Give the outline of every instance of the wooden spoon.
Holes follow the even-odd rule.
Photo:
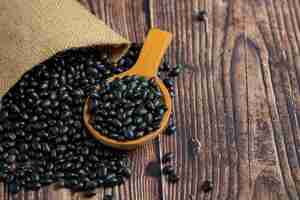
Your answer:
[[[127,71],[120,74],[114,76],[107,81],[111,81],[118,77],[119,78],[126,76],[138,75],[143,76],[149,78],[155,78],[156,83],[159,87],[162,93],[164,100],[167,109],[161,121],[160,128],[155,131],[151,132],[144,136],[136,139],[135,140],[121,141],[110,138],[96,131],[90,123],[91,115],[89,112],[90,101],[90,97],[87,98],[84,109],[84,122],[90,133],[97,139],[104,144],[110,146],[114,148],[126,150],[134,149],[139,146],[149,142],[155,138],[165,129],[168,124],[171,112],[171,98],[168,90],[164,84],[157,76],[158,71],[161,60],[168,47],[171,42],[172,38],[172,34],[168,32],[162,31],[158,29],[151,29],[148,34],[143,47],[141,51],[138,59],[135,65]]]

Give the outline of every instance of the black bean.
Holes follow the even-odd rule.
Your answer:
[[[113,117],[117,116],[117,112],[115,110],[111,110],[109,113],[110,116]]]
[[[61,114],[61,119],[65,119],[71,116],[72,114],[70,111],[66,111]]]
[[[141,130],[146,130],[148,124],[145,122],[144,122],[140,124],[139,127]]]
[[[100,57],[100,59],[104,62],[106,62],[109,57],[107,53],[102,53]]]
[[[34,182],[38,182],[40,180],[40,176],[38,174],[34,174],[32,177],[32,179]]]
[[[205,193],[207,193],[213,190],[213,185],[211,181],[207,180],[203,182],[201,188]]]
[[[174,166],[168,165],[164,167],[162,172],[164,172],[162,173],[166,175],[175,174],[175,169],[172,167]]]
[[[147,109],[143,106],[141,106],[136,109],[136,114],[140,115],[144,115],[148,113]]]
[[[119,139],[120,135],[116,133],[109,133],[109,136],[114,139]]]
[[[49,130],[50,134],[51,134],[55,135],[59,133],[59,128],[57,127],[51,127]]]
[[[113,119],[112,122],[112,124],[116,127],[121,128],[122,127],[122,123],[117,119]]]
[[[14,141],[8,141],[10,142],[6,142],[2,145],[6,148],[10,148],[14,146],[15,146],[16,142]]]
[[[39,131],[38,134],[40,137],[47,139],[49,139],[49,133],[43,130],[41,131]],[[25,135],[24,134],[24,136],[25,136]]]
[[[18,193],[20,190],[20,186],[15,182],[13,182],[9,184],[8,187],[9,192],[13,193],[14,194]]]
[[[90,149],[86,147],[84,148],[83,148],[81,152],[82,152],[83,155],[89,155],[90,150],[88,150]]]
[[[96,179],[97,175],[97,173],[93,172],[89,174],[90,179],[93,179],[91,180]],[[96,162],[100,162],[98,161],[100,160],[96,161]]]
[[[34,123],[32,123],[31,126],[33,130],[41,130],[43,128],[41,124],[38,122]]]
[[[106,194],[103,198],[103,200],[113,200],[113,196],[109,194]]]
[[[39,116],[33,116],[32,118],[31,116],[30,122],[37,122],[39,118],[37,117]]]
[[[68,133],[69,129],[67,126],[64,126],[64,127],[60,129],[60,133],[63,134],[64,134]],[[66,140],[67,142],[67,139]]]
[[[161,70],[164,71],[169,71],[171,68],[171,66],[167,60],[166,59],[164,63],[163,61],[163,63],[160,67]]]
[[[180,179],[178,175],[174,173],[175,174],[172,174],[168,175],[168,181],[172,183],[177,183],[179,180]]]
[[[64,145],[58,145],[57,150],[57,151],[62,153],[66,151],[66,146]]]
[[[44,100],[41,105],[43,107],[47,107],[51,105],[51,101],[49,100]]]
[[[152,113],[148,113],[146,117],[146,121],[149,123],[151,123],[153,120],[153,114]]]
[[[10,133],[7,133],[8,138],[13,141],[16,139],[16,134],[12,132],[8,132]]]
[[[22,130],[17,130],[16,133],[17,136],[20,137],[25,137],[25,132]]]
[[[84,91],[83,90],[79,88],[79,89],[74,90],[73,95],[79,97],[84,96]]]
[[[138,128],[134,125],[128,125],[130,126],[126,127],[124,131],[126,132],[127,131],[132,131],[133,132]]]
[[[134,123],[138,125],[142,123],[143,123],[143,118],[141,117],[135,117],[134,119]]]
[[[48,123],[49,126],[55,126],[56,124],[56,120],[49,120]]]
[[[92,181],[91,181],[86,184],[86,188],[89,190],[92,190],[96,188],[98,184],[96,183],[98,182]]]
[[[126,167],[121,170],[121,174],[126,177],[130,177],[132,172],[131,173],[131,169]]]
[[[140,131],[136,133],[136,137],[142,137],[146,134],[145,133],[144,131]]]
[[[12,163],[16,161],[16,155],[14,154],[12,154],[8,156],[7,161],[10,163]]]
[[[29,158],[29,156],[25,154],[22,154],[18,156],[17,159],[19,161],[23,162],[28,160]]]
[[[124,122],[123,124],[127,126],[131,124],[133,121],[134,120],[130,117],[128,117]]]
[[[51,108],[57,108],[59,106],[60,102],[58,101],[53,101],[51,106],[53,107]]]
[[[43,152],[50,153],[48,152],[52,152],[51,151],[49,144],[45,143],[41,145],[42,147]]]
[[[94,191],[88,191],[84,193],[84,197],[89,198],[90,198],[96,195],[96,192]]]
[[[98,185],[98,186],[102,186],[104,184],[104,180],[102,178],[98,178],[96,181]]]
[[[126,115],[127,117],[132,116],[133,113],[135,109],[133,108],[130,109],[126,111]]]
[[[171,77],[175,77],[179,75],[183,69],[183,65],[177,64],[179,65],[174,66],[176,67],[174,68],[170,71],[168,75]]]
[[[175,155],[171,152],[167,153],[162,157],[162,162],[165,163],[172,161],[175,157]]]
[[[147,101],[146,103],[146,107],[151,110],[154,110],[156,107],[152,101]]]
[[[52,163],[47,163],[47,166],[46,166],[48,170],[53,170],[54,168],[54,164]]]
[[[163,81],[165,85],[169,88],[174,86],[174,80],[169,78],[165,79]]]
[[[1,111],[0,116],[0,122],[4,122],[4,120],[6,120],[9,115],[10,114],[6,111]]]
[[[62,172],[58,172],[56,175],[57,178],[61,179],[65,177],[65,174]]]
[[[164,108],[160,108],[157,113],[161,116],[165,113],[165,109]]]
[[[64,169],[67,170],[73,167],[73,164],[71,163],[65,163],[63,166]]]
[[[170,126],[166,129],[166,133],[170,135],[172,135],[176,133],[176,126],[172,125]]]
[[[136,136],[135,135],[133,131],[126,131],[125,133],[125,137],[128,139],[132,139]]]
[[[49,94],[50,99],[53,100],[57,99],[57,95],[56,91],[51,91]]]

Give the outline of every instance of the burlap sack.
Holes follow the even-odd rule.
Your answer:
[[[114,58],[117,58],[127,50],[129,42],[114,32],[101,21],[94,16],[75,0],[0,0],[0,96],[3,96],[18,80],[24,73],[35,65],[42,62],[56,53],[65,49],[76,47],[92,46],[96,45],[100,48],[107,44],[111,46]]]

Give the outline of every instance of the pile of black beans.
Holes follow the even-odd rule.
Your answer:
[[[164,114],[167,109],[164,103],[163,97],[159,87],[158,87],[154,78],[149,79],[145,77],[136,75],[134,76],[127,76],[120,79],[118,78],[110,82],[104,82],[98,91],[91,95],[90,108],[93,118],[92,122],[95,129],[106,136],[114,139],[123,141],[126,140],[132,140],[143,136],[159,128]]]
[[[109,56],[109,52],[100,52],[95,48],[86,48],[72,49],[59,53],[25,73],[15,86],[10,89],[6,95],[2,97],[2,104],[0,112],[0,178],[8,184],[10,192],[15,193],[21,189],[28,190],[35,190],[55,182],[59,186],[69,188],[75,191],[89,191],[101,186],[112,186],[123,183],[131,174],[130,163],[127,153],[115,150],[104,146],[88,134],[83,123],[83,108],[86,97],[95,92],[95,87],[111,76],[129,69],[136,62],[141,46],[134,43],[127,54],[116,63],[112,63]],[[161,67],[162,74],[165,74],[165,80],[172,94],[174,91],[174,83],[171,79],[180,73],[179,66],[172,67],[165,61]],[[170,121],[169,133],[174,133],[176,129],[172,121]]]

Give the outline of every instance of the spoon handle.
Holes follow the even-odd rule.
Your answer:
[[[144,42],[144,44],[139,56],[138,60],[133,68],[134,73],[137,74],[143,75],[148,77],[152,77],[157,75],[160,63],[162,58],[171,42],[172,38],[172,34],[168,32],[159,30],[154,28],[150,30]]]

